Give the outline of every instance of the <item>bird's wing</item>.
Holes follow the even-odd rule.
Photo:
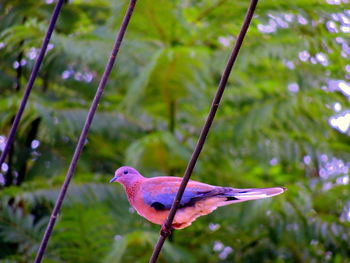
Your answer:
[[[214,186],[190,180],[187,186],[180,202],[179,208],[184,208],[193,206],[198,202],[204,200],[211,201],[208,199],[216,200],[215,207],[235,203],[265,198],[277,195],[283,193],[286,189],[282,187],[262,188],[239,189],[235,188]],[[148,206],[152,207],[157,210],[169,210],[175,198],[183,178],[175,177],[154,177],[146,180],[141,187],[141,193],[143,202]]]
[[[178,190],[181,183],[182,178],[174,177],[156,177],[148,179],[142,186],[141,190],[143,202],[157,210],[169,210],[176,196]],[[226,189],[231,191],[232,188],[217,187],[202,183],[194,181],[189,181],[181,200],[180,204],[180,208],[182,208],[194,205],[197,201],[214,196],[220,196],[224,197],[225,188]]]

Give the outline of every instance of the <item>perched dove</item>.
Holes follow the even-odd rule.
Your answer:
[[[153,223],[163,225],[167,217],[182,180],[180,177],[170,177],[166,176],[162,177],[144,178],[135,168],[124,166],[116,170],[115,175],[109,182],[118,182],[123,185],[130,203],[140,215]],[[287,189],[283,187],[263,188],[239,189],[227,187],[214,186],[196,181],[190,180],[186,188],[172,224],[172,228],[177,229],[181,229],[190,225],[196,218],[210,213],[218,207],[245,201],[265,198],[281,194]]]

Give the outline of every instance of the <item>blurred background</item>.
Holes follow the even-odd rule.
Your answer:
[[[199,219],[189,228],[175,232],[171,241],[166,243],[159,262],[323,262],[350,263],[350,189],[349,185],[350,147],[350,5],[348,0],[266,0],[260,2],[232,74],[220,108],[193,175],[192,179],[216,185],[239,187],[259,187],[286,186],[289,190],[281,196],[220,208],[212,214]],[[129,205],[120,184],[108,184],[118,166],[127,165],[133,166],[146,176],[182,176],[207,114],[222,72],[243,20],[249,1],[217,0],[139,0],[116,63],[103,96],[44,259],[45,263],[62,262],[89,263],[148,262],[160,228],[139,217]],[[65,3],[10,154],[0,171],[0,263],[32,262],[71,158],[90,104],[107,60],[128,2],[124,0],[73,0]],[[9,130],[19,104],[55,4],[55,0],[0,0],[0,151],[4,148]]]

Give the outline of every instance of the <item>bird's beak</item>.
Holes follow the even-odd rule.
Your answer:
[[[115,181],[119,178],[117,176],[113,177],[110,181],[110,183],[116,182]]]

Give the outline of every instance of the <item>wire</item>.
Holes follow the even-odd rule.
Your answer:
[[[7,140],[5,147],[0,157],[0,168],[1,168],[9,151],[11,145],[12,145],[17,129],[25,108],[31,92],[34,83],[37,76],[44,57],[57,20],[63,4],[65,0],[59,0],[56,5],[52,14],[52,16],[45,36],[38,56],[33,68],[25,90],[21,103],[11,127]]]
[[[157,262],[158,257],[166,238],[171,234],[171,226],[181,199],[191,175],[202,149],[218,108],[230,74],[236,59],[253,16],[258,0],[251,0],[249,7],[244,20],[243,24],[236,41],[222,76],[216,93],[214,98],[208,115],[205,123],[201,132],[193,153],[186,169],[180,186],[175,199],[173,203],[167,219],[161,229],[159,238],[155,246],[151,257],[149,263],[153,263]]]
[[[94,98],[91,104],[86,120],[79,139],[67,173],[54,207],[51,215],[44,235],[41,242],[35,261],[35,263],[40,263],[45,252],[48,242],[53,230],[58,214],[60,210],[68,188],[70,182],[76,167],[80,155],[84,147],[89,129],[98,106],[101,97],[106,84],[115,61],[125,33],[134,9],[137,0],[130,0],[129,5],[116,38],[109,60],[105,68],[105,70],[101,79]]]

